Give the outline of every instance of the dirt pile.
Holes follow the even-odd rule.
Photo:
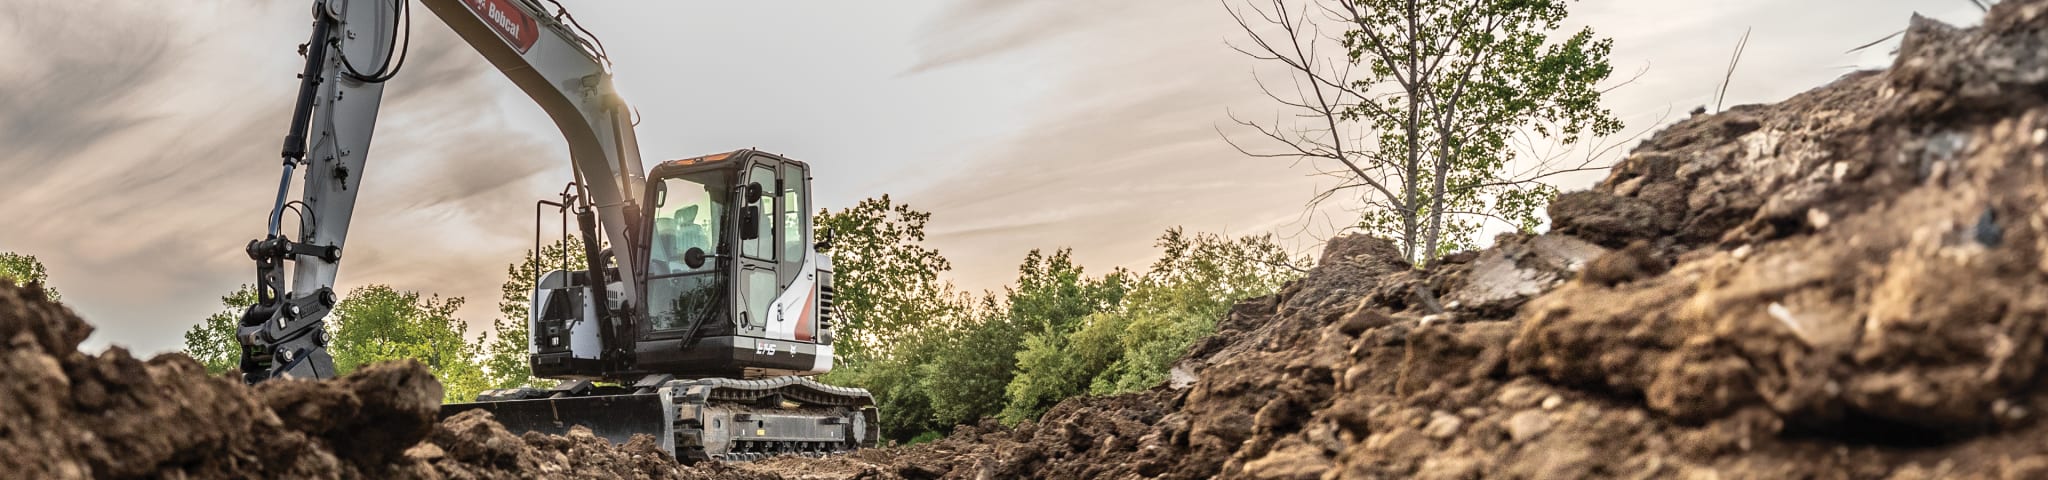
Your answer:
[[[939,442],[822,461],[780,460],[745,467],[759,471],[830,478],[1412,478],[2048,478],[2048,392],[2038,388],[2048,356],[2048,139],[2048,0],[2000,2],[1980,28],[1960,29],[1915,18],[1891,70],[1859,73],[1777,104],[1697,116],[1646,140],[1596,188],[1563,196],[1550,208],[1555,228],[1542,236],[1504,236],[1486,251],[1451,256],[1425,269],[1409,269],[1384,241],[1349,236],[1331,241],[1317,270],[1276,296],[1241,303],[1176,369],[1172,384],[1141,394],[1071,400],[1019,428],[966,428]]]
[[[442,388],[423,366],[413,362],[377,363],[342,379],[320,382],[276,381],[251,389],[225,377],[208,376],[201,365],[181,354],[168,354],[144,361],[115,346],[96,356],[78,351],[77,346],[93,329],[62,306],[45,301],[41,290],[0,284],[0,380],[0,465],[13,478],[588,478],[601,479],[704,478],[772,478],[719,466],[680,467],[647,438],[619,447],[581,431],[569,435],[511,434],[480,411],[435,422]]]

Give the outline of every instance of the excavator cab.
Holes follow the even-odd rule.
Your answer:
[[[643,209],[644,255],[604,255],[617,261],[644,261],[644,279],[637,279],[644,302],[631,302],[620,279],[607,286],[613,315],[625,318],[607,346],[602,323],[579,321],[601,317],[588,308],[587,272],[553,272],[542,278],[534,297],[531,364],[537,377],[629,382],[650,375],[739,378],[822,374],[832,367],[829,260],[816,252],[809,212],[808,165],[762,151],[742,150],[660,163],[650,173]],[[613,266],[602,277],[615,278],[619,269]]]
[[[649,173],[648,200],[650,244],[648,248],[645,316],[635,333],[634,372],[673,374],[682,377],[715,376],[737,378],[821,374],[832,368],[831,329],[824,313],[829,309],[830,262],[815,250],[809,210],[809,165],[765,152],[743,150],[661,163]]]

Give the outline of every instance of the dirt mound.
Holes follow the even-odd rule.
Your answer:
[[[1647,140],[1593,190],[1562,195],[1551,207],[1552,233],[1504,236],[1486,251],[1451,256],[1424,269],[1410,269],[1384,241],[1350,237],[1332,240],[1317,270],[1275,296],[1241,303],[1180,363],[1170,384],[1139,394],[1069,400],[1039,420],[1014,428],[965,428],[939,442],[820,461],[785,459],[744,468],[836,478],[1485,478],[2048,478],[2047,391],[2037,388],[2048,353],[2048,126],[2048,28],[2048,0],[2000,2],[1980,29],[1960,29],[1916,18],[1890,71],[1857,73],[1775,105],[1746,106],[1686,120]]]
[[[0,448],[0,470],[15,478],[595,478],[775,478],[768,475],[734,471],[721,465],[680,467],[647,437],[619,447],[581,430],[563,436],[510,433],[479,411],[435,422],[442,387],[421,364],[409,361],[370,365],[343,379],[319,382],[272,381],[253,389],[222,376],[207,376],[202,366],[182,354],[169,354],[141,361],[117,346],[95,356],[76,349],[93,329],[61,305],[48,302],[39,289],[0,282],[0,375]]]

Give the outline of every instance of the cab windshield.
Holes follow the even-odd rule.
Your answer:
[[[686,261],[686,253],[693,248],[700,249],[708,256],[727,252],[721,246],[730,190],[724,172],[707,171],[663,179],[655,188],[648,286],[650,326],[656,330],[682,329],[701,323],[716,314],[724,278],[715,271],[718,262],[710,257],[693,269]]]
[[[710,262],[693,269],[685,263],[685,253],[692,248],[701,249],[706,255],[719,253],[718,243],[727,204],[726,192],[730,191],[719,172],[696,173],[662,180],[655,200],[649,272],[650,276],[659,276],[708,271],[713,267]]]

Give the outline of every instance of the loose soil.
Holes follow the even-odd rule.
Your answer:
[[[1549,207],[1554,229],[1542,235],[1502,235],[1493,247],[1413,269],[1387,241],[1353,235],[1331,240],[1314,270],[1275,295],[1241,302],[1175,366],[1172,381],[1146,392],[1067,400],[1033,423],[964,426],[940,441],[825,458],[778,458],[750,464],[677,466],[644,437],[617,447],[581,431],[564,436],[509,433],[480,411],[434,422],[440,388],[419,364],[388,362],[339,380],[241,386],[176,353],[139,361],[118,347],[93,356],[76,349],[92,328],[33,288],[0,285],[0,470],[30,478],[1191,478],[2048,478],[2048,392],[2038,387],[2048,356],[2048,76],[2048,0],[2012,0],[1995,5],[1981,28],[1960,29],[1916,18],[1888,71],[1856,73],[1778,104],[1744,106],[1679,122],[1644,142],[1592,190],[1562,195]]]

